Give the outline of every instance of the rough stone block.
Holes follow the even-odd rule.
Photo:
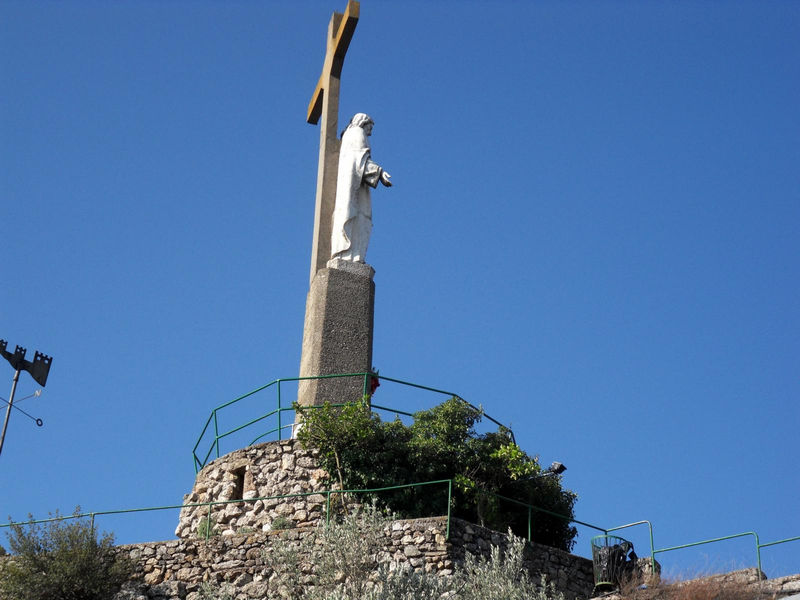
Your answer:
[[[327,268],[319,270],[312,281],[307,300],[300,371],[300,377],[365,372],[371,371],[375,288],[372,278],[373,270],[365,264],[368,270],[355,270],[336,264],[337,268]],[[320,405],[327,401],[336,403],[359,400],[363,394],[364,380],[356,377],[301,381],[298,387],[298,402],[302,405]]]

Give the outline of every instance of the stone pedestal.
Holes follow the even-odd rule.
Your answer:
[[[300,370],[300,377],[323,375],[370,372],[372,365],[372,352],[375,286],[373,281],[374,271],[371,266],[332,258],[313,278],[307,300]],[[361,398],[364,392],[364,377],[354,377],[300,381],[297,401],[302,405],[320,405],[327,401],[334,403],[355,401]]]

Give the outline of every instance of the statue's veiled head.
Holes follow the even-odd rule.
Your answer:
[[[345,131],[351,127],[359,127],[365,130],[367,136],[371,135],[372,129],[374,125],[374,122],[370,116],[365,113],[356,113],[351,120],[348,126]],[[344,131],[341,133],[344,134]]]

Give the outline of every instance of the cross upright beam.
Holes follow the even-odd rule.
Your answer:
[[[349,0],[344,14],[334,12],[329,23],[328,29],[326,55],[321,75],[308,107],[307,122],[314,125],[321,122],[320,133],[320,142],[310,277],[312,281],[319,268],[324,268],[330,256],[332,217],[335,200],[338,163],[340,143],[337,137],[340,80],[344,59],[359,18],[360,4],[355,0]]]

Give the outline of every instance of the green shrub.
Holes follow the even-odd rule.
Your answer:
[[[299,541],[277,540],[263,556],[280,597],[304,600],[437,600],[441,598],[454,600],[563,600],[563,595],[543,580],[539,583],[532,583],[522,562],[526,542],[522,539],[511,535],[508,548],[504,553],[494,547],[488,560],[467,554],[464,566],[457,569],[452,577],[441,577],[433,573],[415,572],[406,567],[390,569],[386,556],[379,557],[389,538],[387,529],[392,522],[374,506],[369,505],[345,514],[339,522],[320,523],[313,534]]]
[[[229,584],[220,585],[209,582],[203,582],[198,589],[198,600],[234,600],[235,596],[235,588]]]
[[[478,557],[467,552],[463,567],[456,572],[455,579],[456,585],[459,589],[458,597],[467,600],[564,600],[563,593],[559,592],[552,583],[548,583],[543,574],[539,582],[532,581],[528,572],[523,565],[524,552],[526,544],[524,540],[511,534],[509,546],[503,553],[496,545],[491,548],[489,558]]]
[[[216,520],[212,517],[203,517],[198,524],[197,537],[204,539],[216,536],[219,532],[216,526]]]
[[[279,530],[290,529],[295,527],[294,521],[283,516],[278,516],[272,521],[271,526],[271,530]]]
[[[419,574],[398,569],[390,570],[387,563],[377,557],[389,538],[384,531],[391,522],[373,505],[367,505],[341,515],[341,521],[321,522],[311,535],[297,542],[279,539],[263,555],[264,562],[274,575],[271,579],[276,586],[280,597],[304,600],[437,600],[452,587],[449,581],[431,574]]]
[[[61,517],[57,512],[53,517],[58,520],[37,524],[30,515],[30,523],[11,525],[8,537],[12,556],[5,560],[0,570],[0,597],[9,600],[108,600],[131,575],[132,567],[129,561],[117,555],[114,546],[114,534],[103,533],[98,541],[96,532],[89,521],[83,518]],[[80,515],[80,509],[76,508],[74,516]]]
[[[413,425],[407,426],[398,419],[384,423],[370,408],[367,399],[341,407],[334,407],[328,404],[316,408],[295,406],[303,414],[303,426],[297,435],[303,446],[319,448],[322,466],[337,479],[342,489],[366,489],[452,478],[455,482],[452,515],[501,531],[511,527],[518,535],[527,534],[528,509],[500,499],[499,495],[530,504],[565,517],[561,518],[542,512],[533,514],[532,536],[535,541],[570,551],[578,531],[569,523],[577,496],[573,492],[563,489],[560,476],[543,476],[537,459],[527,454],[514,443],[507,429],[501,428],[496,432],[477,434],[474,427],[482,419],[482,413],[455,397],[431,409],[415,413]],[[424,486],[377,493],[372,498],[404,518],[446,514],[447,510],[446,496]]]

